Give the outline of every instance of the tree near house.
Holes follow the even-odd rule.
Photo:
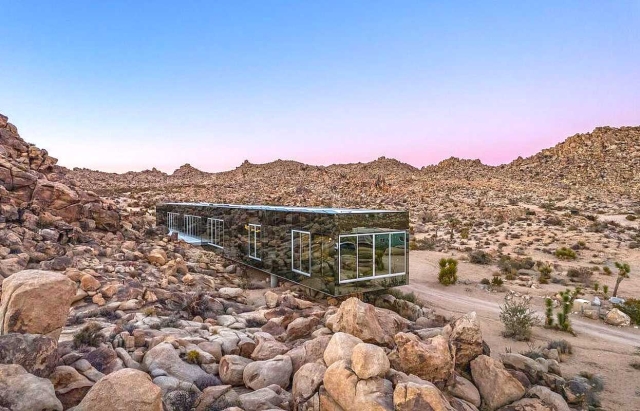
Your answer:
[[[617,295],[619,285],[624,279],[629,278],[630,268],[629,264],[625,263],[623,263],[615,262],[616,269],[617,267],[618,269],[618,276],[616,280],[616,282],[613,293],[613,297],[616,297]]]

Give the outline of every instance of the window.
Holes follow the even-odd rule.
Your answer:
[[[304,275],[310,276],[311,268],[311,235],[309,232],[296,230],[292,230],[291,235],[291,253],[292,271]]]
[[[221,219],[208,218],[207,223],[207,228],[209,235],[209,244],[219,248],[223,248],[223,239],[224,221]]]
[[[406,274],[406,232],[390,232],[388,233],[375,233],[340,235],[338,244],[339,272],[339,282],[342,283],[402,275]]]
[[[257,260],[261,260],[260,254],[261,248],[261,236],[260,238],[261,230],[261,225],[257,224],[248,224],[248,255],[249,257]]]
[[[197,216],[189,215],[184,215],[184,229],[183,233],[187,236],[192,237],[198,237],[200,234],[200,223],[201,217]]]
[[[178,223],[179,213],[169,212],[167,214],[167,225],[169,232],[179,231],[178,230]]]

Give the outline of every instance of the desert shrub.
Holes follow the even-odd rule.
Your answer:
[[[633,360],[629,365],[634,369],[640,371],[640,361],[636,360]]]
[[[151,316],[155,316],[156,314],[156,312],[155,307],[147,307],[143,310],[143,314],[148,317]]]
[[[540,273],[539,278],[539,282],[542,284],[548,284],[548,283],[551,278],[552,267],[547,264],[541,264],[538,269]]]
[[[415,238],[410,241],[409,246],[410,250],[426,250],[431,251],[435,249],[436,245],[436,240],[431,238],[425,238],[415,239]]]
[[[528,349],[519,353],[522,355],[535,360],[538,358],[545,358],[541,351],[541,348],[539,347],[536,348],[533,344],[534,343],[528,343]]]
[[[511,281],[515,280],[517,277],[515,273],[511,272],[510,272],[505,275],[505,279]]]
[[[596,293],[599,291],[599,284],[600,283],[596,282],[593,284],[593,288]]]
[[[572,260],[576,260],[577,256],[576,252],[570,248],[564,247],[558,248],[555,252],[556,257],[557,257],[561,259]]]
[[[185,358],[188,363],[195,364],[200,364],[201,360],[201,358],[200,353],[196,350],[191,350],[186,353],[186,357]]]
[[[563,339],[561,340],[554,340],[549,342],[547,346],[548,349],[556,349],[561,354],[572,354],[572,347],[571,343]]]
[[[578,374],[582,377],[587,379],[590,389],[586,392],[585,397],[583,401],[584,409],[593,410],[601,409],[601,403],[599,395],[604,389],[605,384],[602,377],[586,371],[583,371]]]
[[[482,278],[480,282],[482,284],[486,285],[490,285],[491,283],[491,281],[487,278]]]
[[[114,310],[106,307],[102,307],[98,312],[98,316],[104,318],[110,322],[114,322],[119,319],[119,317]]]
[[[605,284],[604,286],[603,284],[603,292],[606,297],[607,295],[609,290],[609,286]]]
[[[504,304],[500,308],[500,318],[505,327],[504,336],[518,340],[529,340],[531,336],[531,328],[539,322],[534,310],[530,308],[530,298],[525,296],[520,298],[508,294],[505,298]]]
[[[440,283],[444,285],[449,285],[457,283],[457,269],[458,261],[452,258],[447,258],[449,259],[442,258],[439,262],[440,269],[438,279]]]
[[[163,401],[167,409],[173,411],[190,411],[194,406],[198,396],[195,392],[183,390],[174,390],[164,395]]]
[[[484,264],[482,265],[490,264],[492,260],[490,255],[486,252],[481,250],[477,250],[470,253],[469,252],[468,258],[469,256],[469,261],[474,264]]]
[[[220,379],[214,375],[210,374],[205,374],[207,375],[202,375],[197,378],[194,382],[198,389],[202,391],[206,388],[212,386],[217,386],[222,384]]]
[[[492,286],[499,287],[503,286],[504,282],[498,275],[492,277],[491,284]]]
[[[603,269],[603,273],[606,275],[612,275],[612,271],[611,270],[608,266],[604,266]]]
[[[614,306],[623,312],[628,315],[633,323],[640,325],[640,299],[635,299],[631,298],[626,300],[624,304],[617,304]]]
[[[575,282],[579,282],[585,285],[589,285],[591,281],[591,278],[593,274],[593,271],[586,267],[582,267],[578,268],[571,268],[567,271],[567,275],[571,281]]]
[[[544,221],[545,223],[546,224],[552,226],[562,226],[563,224],[562,220],[558,217],[554,216],[551,216]]]
[[[634,215],[630,215],[632,214],[625,216],[626,220],[631,221],[636,221],[637,219],[638,218]]]
[[[96,347],[103,341],[104,337],[100,332],[101,331],[101,327],[98,323],[92,322],[85,326],[73,336],[73,345],[75,349],[85,346],[91,346]]]

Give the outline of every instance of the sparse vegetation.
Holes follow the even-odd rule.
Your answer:
[[[91,322],[85,326],[73,336],[73,345],[76,349],[84,346],[88,346],[97,347],[104,339],[103,335],[100,332],[102,327],[97,323]]]
[[[185,359],[188,363],[195,364],[200,364],[201,360],[201,358],[200,353],[196,350],[191,350],[186,353]]]
[[[507,295],[503,304],[500,308],[500,318],[505,327],[504,336],[510,338],[521,341],[526,341],[530,339],[531,335],[531,328],[540,322],[536,315],[534,310],[530,308],[530,298],[526,296],[524,297],[516,297],[512,295]]]
[[[496,275],[495,277],[494,275],[491,281],[491,286],[494,287],[502,287],[504,283],[504,282],[500,277]]]
[[[574,260],[578,257],[576,253],[573,249],[565,247],[561,247],[555,251],[555,255],[560,259],[567,260]]]
[[[490,255],[486,252],[481,250],[477,250],[473,251],[468,254],[469,259],[469,263],[470,262],[474,264],[481,264],[486,265],[491,263],[492,259]]]
[[[549,342],[547,346],[548,349],[554,349],[558,350],[559,353],[565,355],[569,355],[573,353],[573,351],[571,343],[563,339],[561,340],[554,340]]]
[[[452,258],[442,258],[439,262],[440,269],[438,279],[441,284],[446,285],[451,285],[457,283],[457,269],[458,261]]]
[[[632,322],[640,326],[640,299],[628,299],[622,304],[616,304],[615,306],[620,310],[629,316]]]
[[[616,269],[617,267],[618,269],[618,274],[612,296],[616,298],[618,290],[620,284],[624,279],[629,278],[630,268],[629,264],[625,263],[615,262]]]

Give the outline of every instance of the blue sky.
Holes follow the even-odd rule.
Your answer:
[[[26,140],[46,149],[64,165],[122,172],[154,167],[170,172],[186,162],[209,172],[234,168],[245,159],[260,163],[282,158],[317,164],[369,161],[383,155],[421,167],[451,156],[480,159],[489,164],[505,163],[520,155],[527,156],[579,132],[587,132],[600,125],[640,125],[640,1],[512,2],[487,2],[277,1],[126,2],[120,1],[0,1],[0,50],[0,112],[10,117]]]

